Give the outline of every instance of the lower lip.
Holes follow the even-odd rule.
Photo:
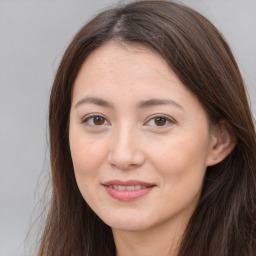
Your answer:
[[[120,190],[108,187],[109,186],[104,186],[108,194],[112,197],[119,200],[124,201],[134,200],[143,196],[149,193],[153,188],[154,187],[149,187],[137,190]]]

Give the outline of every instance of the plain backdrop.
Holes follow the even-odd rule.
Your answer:
[[[0,256],[19,256],[32,255],[27,251],[25,251],[24,240],[31,224],[31,220],[36,219],[40,208],[38,203],[43,193],[49,173],[47,134],[47,113],[49,95],[54,76],[61,57],[72,37],[82,25],[100,11],[119,2],[112,0],[57,0],[16,0],[0,0]],[[256,114],[256,0],[186,0],[180,1],[196,9],[210,19],[221,31],[231,46],[248,88],[253,110]],[[34,226],[36,234],[38,226]]]

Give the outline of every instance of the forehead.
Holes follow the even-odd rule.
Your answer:
[[[164,98],[168,97],[180,102],[197,103],[197,97],[186,88],[163,58],[156,52],[144,46],[136,44],[135,45],[121,44],[111,42],[100,47],[91,53],[84,62],[78,74],[74,84],[73,93],[73,100],[79,100],[79,98],[87,96],[102,96],[112,100],[119,100],[124,101],[129,99],[141,101],[150,99],[153,95],[156,98]]]
[[[85,98],[87,103],[92,103],[92,98],[97,99],[97,102],[107,102],[109,106],[111,105],[114,110],[121,113],[122,111],[129,114],[140,106],[142,103],[155,101],[168,102],[175,102],[180,108],[185,110],[188,116],[206,115],[204,108],[193,93],[185,86],[181,82],[176,75],[162,57],[151,49],[142,46],[136,47],[132,45],[120,45],[111,43],[98,48],[87,57],[82,66],[74,83],[72,99],[72,104],[73,108],[82,101],[83,103]]]
[[[157,53],[149,48],[139,44],[129,44],[111,42],[104,45],[93,51],[85,60],[77,76],[74,84],[84,84],[89,81],[95,85],[100,83],[102,84],[120,81],[122,87],[135,80],[138,85],[143,81],[149,80],[148,83],[154,79],[169,80],[171,84],[178,84],[182,85],[181,81],[180,81],[172,70],[162,57]]]
[[[111,41],[104,44],[97,48],[89,54],[85,61],[85,62],[96,56],[102,58],[107,57],[106,62],[110,61],[114,60],[112,61],[120,60],[120,58],[125,58],[127,61],[130,57],[132,61],[132,58],[137,55],[138,55],[149,58],[156,58],[160,61],[167,66],[168,66],[164,60],[162,58],[156,51],[151,48],[139,43],[132,43],[119,41],[115,40],[117,41]],[[109,55],[111,55],[111,58],[109,58]]]

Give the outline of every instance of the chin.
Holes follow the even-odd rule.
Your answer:
[[[120,222],[110,223],[110,227],[115,230],[119,230],[135,232],[147,230],[150,226],[143,223],[139,223],[135,222],[131,223],[127,221],[123,221],[125,222]]]
[[[112,218],[102,218],[103,221],[109,226],[113,229],[119,230],[130,231],[142,231],[147,229],[151,227],[153,223],[152,223],[146,218],[142,216],[138,217],[137,215],[136,217],[131,215],[130,216],[126,215],[127,216],[112,216]]]

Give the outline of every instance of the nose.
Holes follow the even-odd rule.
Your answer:
[[[144,164],[145,158],[140,141],[139,137],[140,135],[133,129],[128,127],[124,127],[119,129],[113,133],[112,139],[108,156],[108,160],[111,165],[117,168],[122,170],[126,170],[139,167]]]

